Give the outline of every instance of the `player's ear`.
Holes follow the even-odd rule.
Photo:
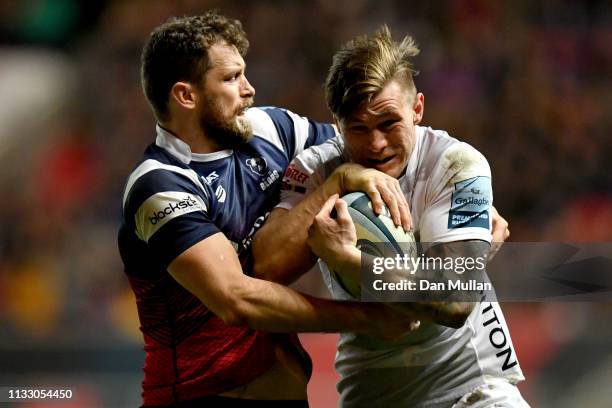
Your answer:
[[[170,99],[180,106],[186,109],[193,110],[196,106],[197,96],[194,90],[193,85],[187,82],[176,82],[172,87],[170,93]]]
[[[419,92],[415,95],[413,107],[414,114],[413,119],[413,124],[416,125],[420,123],[423,117],[424,111],[424,94]]]

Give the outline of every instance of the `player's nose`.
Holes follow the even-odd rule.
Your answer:
[[[255,96],[255,88],[253,87],[245,76],[243,79],[243,81],[241,89],[241,96],[244,97],[251,97],[251,98]]]
[[[373,129],[369,136],[369,149],[373,152],[379,152],[385,149],[388,145],[386,135],[378,129]]]

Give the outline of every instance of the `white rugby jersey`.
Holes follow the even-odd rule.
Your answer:
[[[394,342],[383,342],[352,333],[342,334],[338,346],[336,368],[342,377],[338,385],[342,407],[440,407],[449,406],[467,392],[493,378],[506,378],[511,384],[524,380],[501,309],[497,303],[485,300],[477,304],[462,328],[454,329],[431,323],[422,323],[419,329]],[[410,206],[416,237],[421,243],[435,243],[477,239],[491,242],[490,207],[492,203],[491,176],[485,157],[472,147],[449,136],[447,132],[416,126],[416,142],[404,174],[399,180]],[[304,151],[293,160],[285,173],[279,207],[289,209],[318,186],[342,163],[349,160],[343,151],[343,139],[338,137]],[[331,277],[324,263],[319,262],[324,279],[334,298],[348,300],[352,298]]]

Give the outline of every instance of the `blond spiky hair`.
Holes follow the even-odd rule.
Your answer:
[[[363,102],[368,101],[393,79],[401,80],[408,91],[415,95],[416,90],[412,76],[418,72],[414,70],[411,58],[419,54],[419,49],[412,37],[408,35],[399,43],[394,42],[388,26],[383,25],[371,36],[360,36],[346,43],[334,56],[325,84],[327,105],[336,117],[343,118],[352,112]]]

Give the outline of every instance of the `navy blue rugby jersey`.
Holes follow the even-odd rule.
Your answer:
[[[158,125],[156,142],[148,147],[142,160],[129,177],[123,197],[124,215],[119,240],[121,254],[128,274],[145,276],[156,270],[164,270],[171,261],[192,245],[217,232],[223,232],[242,256],[249,247],[253,234],[264,221],[264,216],[278,203],[282,176],[290,161],[301,151],[335,136],[332,125],[316,123],[281,108],[250,108],[246,114],[253,127],[253,139],[238,150],[227,150],[206,154],[191,153],[189,146]]]
[[[155,142],[146,149],[143,158],[128,178],[123,199],[123,219],[119,234],[119,248],[131,286],[135,294],[146,354],[144,367],[143,400],[144,405],[168,405],[206,395],[215,395],[248,383],[271,367],[274,362],[274,344],[279,341],[297,343],[296,335],[275,335],[242,327],[230,327],[206,308],[203,303],[174,280],[167,271],[169,263],[191,246],[217,232],[223,232],[236,249],[246,274],[250,274],[250,246],[253,235],[279,200],[282,175],[291,160],[305,148],[323,142],[336,135],[332,126],[311,121],[286,110],[277,108],[253,108],[245,112],[253,127],[253,138],[241,148],[205,154],[192,153],[188,145],[159,126]]]

